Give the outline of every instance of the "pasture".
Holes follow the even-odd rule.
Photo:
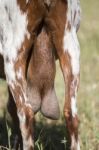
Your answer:
[[[99,0],[86,0],[88,1],[81,0],[82,14],[82,20],[80,29],[78,35],[80,43],[81,51],[81,59],[80,63],[81,65],[80,84],[78,96],[78,103],[77,101],[78,108],[78,112],[80,120],[80,129],[79,127],[80,136],[81,150],[99,150]],[[65,123],[63,115],[64,95],[64,84],[63,79],[58,62],[57,63],[57,71],[55,84],[58,98],[59,100],[61,112],[61,117],[59,121],[51,121],[45,118],[40,114],[39,113],[36,117],[37,122],[36,125],[36,141],[35,143],[37,150],[65,150],[66,148],[66,142],[65,133],[66,135]],[[10,149],[10,141],[9,135],[10,137],[11,131],[9,127],[9,124],[11,124],[11,120],[9,114],[8,114],[6,109],[7,97],[7,89],[6,84],[4,81],[0,80],[0,146],[4,146],[8,145],[8,149]],[[14,140],[12,139],[11,139],[12,142]],[[9,123],[6,122],[8,121]]]

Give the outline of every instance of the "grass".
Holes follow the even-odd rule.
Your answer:
[[[82,18],[83,19],[81,27],[79,34],[79,36],[81,47],[81,81],[78,99],[79,99],[78,103],[79,109],[79,113],[81,122],[80,127],[82,146],[82,150],[98,150],[99,148],[99,103],[99,99],[98,101],[99,95],[99,90],[98,92],[99,86],[99,69],[98,71],[99,63],[99,50],[98,52],[99,47],[99,43],[98,41],[99,37],[98,30],[99,22],[98,18],[99,10],[98,8],[99,2],[98,0],[95,0],[94,2],[91,0],[87,0],[87,2],[82,2],[83,15]]]
[[[99,0],[86,0],[88,1],[81,0],[82,12],[82,21],[80,30],[78,34],[81,47],[81,75],[80,86],[78,96],[78,109],[80,120],[80,136],[81,150],[99,150],[99,7]],[[57,65],[57,69],[56,82],[55,80],[56,85],[56,89],[60,104],[61,112],[61,118],[58,122],[54,122],[47,120],[40,115],[37,116],[37,120],[36,139],[35,145],[37,150],[45,150],[43,149],[52,150],[65,150],[66,148],[66,141],[67,143],[65,136],[66,132],[64,120],[62,116],[62,112],[64,101],[64,85],[62,75],[58,63]],[[6,125],[4,119],[2,119],[5,113],[6,107],[7,91],[5,82],[1,81],[0,82],[0,135],[0,146],[1,144],[5,146],[6,146],[7,142],[8,134],[6,129]]]

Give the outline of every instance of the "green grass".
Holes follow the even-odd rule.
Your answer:
[[[99,150],[99,0],[86,0],[88,1],[81,0],[82,12],[82,18],[81,27],[78,34],[81,47],[81,75],[80,86],[78,96],[78,109],[80,120],[80,136],[81,150]],[[66,132],[64,120],[62,116],[63,112],[62,113],[64,102],[64,84],[61,72],[58,63],[57,65],[57,69],[56,82],[55,80],[56,85],[56,89],[60,104],[61,112],[61,118],[58,122],[54,121],[54,122],[47,120],[40,115],[37,116],[37,122],[38,120],[36,132],[36,146],[37,150],[41,150],[45,149],[52,150],[64,150],[66,145],[66,141],[65,134]],[[6,86],[5,82],[1,81],[0,82],[0,114],[1,120],[5,112],[6,106],[7,93]],[[2,144],[6,145],[6,141],[7,141],[6,137],[7,133],[6,134],[5,130],[0,130],[0,139],[2,142]],[[6,130],[6,126],[2,128]]]
[[[99,95],[99,90],[98,92],[99,86],[99,69],[98,71],[99,65],[99,32],[98,34],[99,21],[98,16],[99,18],[99,11],[98,7],[99,5],[99,1],[97,0],[93,1],[91,0],[87,0],[87,2],[83,2],[82,0],[82,6],[83,14],[82,19],[82,24],[80,29],[79,36],[81,47],[81,80],[79,94],[78,98],[79,114],[81,122],[80,127],[81,136],[82,150],[98,150],[99,148],[99,99],[98,101]]]

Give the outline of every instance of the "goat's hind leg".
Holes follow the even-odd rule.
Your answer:
[[[76,30],[72,31],[67,30],[63,37],[63,39],[60,39],[60,36],[58,36],[58,30],[55,36],[56,37],[54,41],[57,52],[59,59],[60,63],[64,78],[65,86],[65,99],[64,114],[66,121],[67,128],[69,132],[71,146],[71,150],[80,150],[79,142],[78,131],[78,127],[79,123],[77,114],[76,99],[79,82],[79,74],[80,76],[79,70],[80,72],[79,61],[80,53],[79,46],[76,33]],[[59,41],[63,40],[63,44],[59,42]]]
[[[69,37],[68,37],[64,37],[64,48],[61,56],[59,56],[60,58],[60,62],[64,78],[65,84],[65,100],[64,113],[66,121],[67,126],[69,133],[71,141],[71,150],[80,150],[79,142],[78,131],[78,127],[79,123],[77,114],[76,99],[77,93],[79,82],[79,74],[80,76],[79,69],[79,47],[77,39],[76,32],[75,30],[73,34],[71,30],[70,32],[71,33],[66,33],[66,36],[68,36],[68,34],[70,34]],[[71,45],[66,45],[66,43],[68,43]]]
[[[68,14],[71,13],[72,6],[72,3],[70,3],[67,8],[67,4],[69,3],[65,3],[61,1],[59,4],[57,1],[57,7],[55,7],[54,12],[55,10],[54,15],[52,13],[51,18],[54,23],[53,25],[55,29],[55,30],[54,34],[52,31],[53,44],[54,42],[55,48],[56,48],[60,63],[64,78],[65,84],[65,98],[64,115],[66,120],[66,124],[69,132],[70,140],[70,149],[73,150],[80,150],[78,132],[78,127],[79,123],[77,114],[76,99],[79,82],[80,69],[79,62],[80,52],[79,45],[76,32],[77,28],[76,26],[79,24],[79,13],[80,13],[78,5],[78,4],[80,4],[75,1],[76,6],[78,6],[75,9],[77,13],[72,12],[74,14]],[[66,16],[67,14],[72,15],[74,15],[74,20],[68,20],[68,16]],[[62,12],[59,15],[59,10],[60,8]],[[53,16],[54,16],[55,14],[56,20],[55,20]],[[59,9],[56,8],[60,7],[59,8]],[[72,18],[73,17],[69,18],[72,19]],[[70,12],[69,10],[70,8]]]
[[[20,147],[20,150],[24,149],[23,148],[22,139],[19,123],[19,120],[17,114],[17,108],[12,95],[8,87],[8,92],[9,94],[7,106],[9,114],[11,115],[13,125],[12,134],[14,131],[15,136],[14,140],[12,144],[13,149],[18,150]]]
[[[33,137],[34,139],[33,134],[33,125],[34,117],[33,110],[32,110],[30,105],[24,105],[24,104],[19,108],[18,108],[17,112],[20,122],[20,126],[23,142],[23,150],[33,150],[34,148],[34,144]]]
[[[67,51],[63,51],[63,53],[60,58],[60,62],[62,71],[63,73],[65,84],[66,88],[65,86],[65,98],[64,115],[66,120],[66,124],[68,129],[71,141],[71,150],[80,150],[79,142],[78,131],[78,125],[79,123],[77,114],[76,99],[77,93],[79,82],[79,59],[77,55],[80,55],[75,53],[77,52],[74,52],[74,56],[72,55]],[[74,49],[73,49],[74,51],[76,50]]]

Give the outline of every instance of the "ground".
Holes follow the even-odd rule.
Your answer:
[[[78,108],[78,112],[80,120],[80,129],[79,127],[80,136],[81,150],[99,150],[99,0],[86,0],[88,1],[81,0],[82,14],[82,20],[80,29],[78,35],[80,43],[81,49],[81,60],[80,64],[81,64],[80,84],[78,96],[78,103],[77,101]],[[37,120],[36,135],[36,140],[35,145],[36,143],[37,150],[65,150],[66,148],[66,141],[67,143],[65,136],[66,131],[65,126],[65,122],[63,116],[63,110],[62,112],[64,101],[64,84],[62,75],[59,66],[58,61],[57,63],[57,72],[55,84],[58,97],[60,103],[61,113],[61,118],[58,122],[54,121],[47,120],[40,115],[36,116]],[[8,140],[9,146],[10,148],[10,142],[9,138],[10,134],[10,129],[7,124],[5,120],[10,120],[7,111],[6,112],[7,92],[6,84],[5,82],[1,80],[0,83],[0,145],[2,145],[6,146]]]

